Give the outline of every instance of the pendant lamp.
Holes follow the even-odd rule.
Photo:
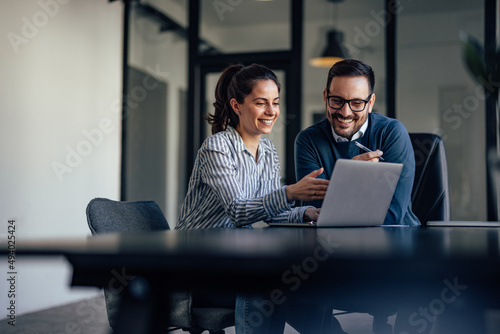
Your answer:
[[[310,59],[310,65],[316,67],[330,67],[337,62],[342,60],[348,58],[348,53],[342,45],[343,41],[343,32],[333,29],[327,32],[327,44],[321,56],[314,58]]]

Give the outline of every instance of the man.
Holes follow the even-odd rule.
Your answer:
[[[375,79],[373,69],[363,62],[355,60],[343,60],[333,65],[330,69],[328,74],[327,85],[323,92],[323,96],[326,110],[326,119],[300,132],[295,140],[295,151],[296,177],[300,179],[311,172],[323,167],[325,172],[318,177],[330,179],[336,160],[342,158],[371,161],[378,162],[382,155],[385,162],[403,163],[403,169],[386,217],[383,224],[403,224],[413,226],[420,225],[419,221],[412,211],[411,206],[411,193],[413,185],[415,169],[414,153],[408,133],[402,123],[397,120],[372,112],[375,100],[374,87]],[[366,153],[351,142],[355,140],[374,151]],[[303,204],[321,207],[323,201],[311,201]]]

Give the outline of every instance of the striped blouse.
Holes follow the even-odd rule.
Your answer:
[[[271,222],[296,223],[302,222],[306,207],[291,208],[292,203],[288,203],[285,190],[286,186],[280,186],[280,166],[277,151],[270,139],[261,139],[258,148],[258,162],[254,158],[235,129],[229,126],[226,130],[215,134],[206,139],[199,150],[196,158],[187,193],[176,229],[201,228],[216,228],[239,227],[261,221]]]

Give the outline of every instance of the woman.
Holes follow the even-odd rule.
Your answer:
[[[292,223],[318,220],[319,210],[313,207],[302,207],[292,208],[294,201],[300,200],[305,201],[323,199],[328,186],[328,180],[316,179],[324,170],[316,170],[295,184],[287,186],[280,186],[280,165],[276,149],[270,140],[262,138],[262,134],[269,134],[280,113],[279,104],[280,83],[274,73],[264,66],[254,64],[247,67],[236,65],[229,66],[220,76],[215,93],[214,114],[207,117],[208,122],[212,125],[212,135],[205,140],[197,155],[185,200],[176,229],[201,228],[221,228],[248,227],[257,221]],[[254,305],[265,300],[266,295],[240,296],[236,300],[236,333],[277,333],[283,330],[284,322],[289,313],[288,306],[279,307],[273,317],[266,317],[257,329],[253,327],[247,315],[252,313]],[[228,301],[221,303],[219,297],[194,295],[192,304],[225,306]],[[315,307],[308,307],[308,314]],[[312,329],[311,333],[320,333]]]
[[[279,95],[280,85],[274,73],[264,66],[254,64],[247,67],[240,65],[232,65],[223,72],[217,84],[215,95],[215,112],[207,118],[212,127],[213,135],[207,138],[198,152],[177,229],[194,228],[236,227],[252,224],[258,221],[296,223],[318,220],[319,210],[313,207],[290,208],[296,200],[310,201],[324,198],[329,181],[315,178],[322,173],[322,169],[313,172],[295,184],[282,187],[280,183],[280,165],[276,149],[270,140],[261,138],[262,134],[269,134],[279,115]]]

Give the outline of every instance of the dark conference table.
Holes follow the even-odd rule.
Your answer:
[[[154,310],[148,331],[155,332],[167,325],[158,308],[166,309],[165,295],[174,290],[268,293],[270,302],[277,303],[287,296],[300,292],[315,298],[339,301],[339,307],[347,305],[357,309],[357,302],[373,302],[376,308],[392,310],[404,308],[413,329],[422,329],[434,321],[429,315],[440,315],[461,305],[466,314],[490,307],[498,307],[500,299],[500,227],[430,227],[296,228],[275,227],[250,229],[213,229],[124,234],[107,234],[72,240],[27,240],[17,245],[17,254],[64,254],[73,266],[72,286],[95,286],[121,288],[140,302]],[[139,312],[131,321],[146,321],[138,306],[129,306],[127,312]]]

